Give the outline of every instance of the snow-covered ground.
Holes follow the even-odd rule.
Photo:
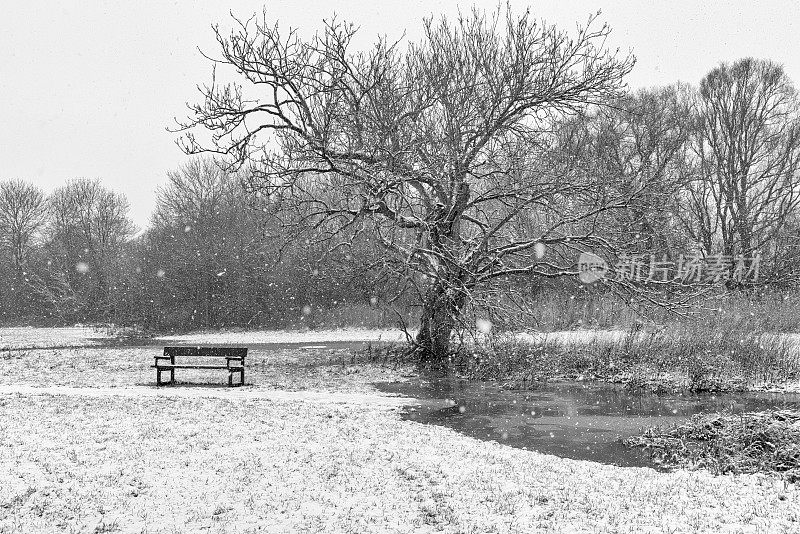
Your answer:
[[[47,328],[35,327],[6,327],[0,328],[0,350],[27,348],[63,347],[96,345],[109,338],[104,331],[84,326],[76,326],[72,327]]]
[[[226,377],[215,372],[179,373],[177,378],[196,382],[193,387],[155,388],[151,363],[161,347],[85,347],[3,350],[0,377],[0,532],[362,532],[800,532],[800,488],[765,476],[715,477],[705,472],[660,473],[650,469],[617,467],[559,458],[473,439],[446,428],[402,421],[396,410],[400,399],[381,396],[370,384],[375,381],[401,379],[407,368],[356,363],[345,350],[254,349],[248,360],[247,387],[223,388]],[[386,340],[385,333],[349,332],[294,334],[224,332],[179,340],[206,343],[320,343],[341,340]],[[39,346],[64,347],[67,338],[80,345],[96,334],[92,331],[15,332],[2,329],[0,335],[21,347]]]
[[[176,335],[156,337],[156,341],[207,344],[278,344],[373,341],[396,342],[403,342],[407,339],[402,331],[394,329],[375,330],[348,328],[335,330],[287,331],[277,330],[252,330],[210,331]]]
[[[94,398],[113,397],[126,397],[164,399],[185,399],[212,398],[233,401],[260,400],[349,404],[375,406],[400,407],[407,405],[415,400],[404,397],[394,397],[369,393],[306,390],[296,391],[260,388],[206,388],[184,387],[155,388],[145,386],[113,387],[38,386],[27,384],[0,384],[0,395],[50,395]]]
[[[153,341],[166,343],[203,344],[266,345],[289,344],[315,344],[349,342],[382,342],[402,343],[406,341],[406,334],[398,329],[378,329],[346,328],[345,329],[327,330],[290,331],[282,330],[229,330],[201,331],[177,335],[167,335],[156,337]],[[78,347],[98,345],[111,338],[104,330],[81,326],[73,327],[44,328],[34,327],[8,327],[0,328],[0,350],[30,348],[69,347]],[[538,342],[546,340],[569,344],[576,343],[587,343],[595,341],[614,341],[624,338],[628,333],[624,330],[576,330],[572,331],[540,332],[526,332],[514,334],[513,337],[524,342]],[[785,338],[796,345],[800,346],[800,334],[781,334]],[[411,336],[415,335],[416,331],[410,331]]]
[[[154,356],[161,354],[161,347],[156,345],[145,347],[91,347],[4,351],[0,355],[3,366],[0,375],[0,385],[45,387],[58,386],[96,388],[112,387],[119,388],[153,387],[155,383]],[[245,390],[254,389],[297,391],[326,391],[366,393],[374,392],[372,382],[397,379],[411,370],[401,366],[360,365],[348,350],[334,349],[302,350],[298,348],[256,348],[249,351],[246,363]],[[202,389],[224,386],[227,382],[227,373],[223,370],[202,370],[180,369],[176,371],[176,380],[197,385]]]
[[[800,521],[800,490],[761,476],[715,477],[703,472],[660,473],[650,469],[613,467],[590,462],[568,460],[472,439],[445,428],[402,421],[393,410],[363,405],[248,399],[0,394],[0,436],[0,532],[227,532],[449,532],[632,532],[797,532]]]

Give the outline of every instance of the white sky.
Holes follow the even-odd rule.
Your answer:
[[[265,0],[189,1],[29,1],[5,3],[0,16],[0,179],[20,178],[37,183],[48,191],[71,177],[101,178],[106,185],[128,196],[136,224],[144,226],[154,205],[155,188],[164,181],[166,172],[179,166],[186,158],[173,143],[175,136],[165,130],[175,116],[185,117],[185,102],[198,100],[195,85],[210,79],[210,64],[197,52],[197,46],[215,56],[216,48],[210,26],[213,22],[229,25],[228,9],[243,17],[262,10]],[[789,76],[800,85],[800,5],[797,1],[735,2],[672,1],[668,2],[618,1],[511,1],[517,12],[530,5],[535,16],[570,30],[600,8],[602,21],[612,25],[612,46],[635,52],[638,62],[627,83],[633,88],[668,84],[678,80],[695,84],[720,61],[732,61],[745,56],[768,58],[783,63]],[[270,17],[312,33],[333,12],[360,25],[362,38],[369,42],[376,34],[417,39],[424,15],[456,13],[459,2],[386,0],[370,3],[351,1],[315,2],[300,0],[266,1]],[[494,10],[498,1],[475,1],[477,6]],[[469,9],[473,2],[461,2],[462,9]]]

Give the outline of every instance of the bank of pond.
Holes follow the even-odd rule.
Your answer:
[[[800,477],[800,393],[754,392],[717,393],[677,392],[662,394],[606,382],[545,382],[528,384],[526,388],[509,389],[496,382],[458,379],[452,376],[429,376],[424,373],[406,381],[375,384],[382,392],[406,396],[412,399],[402,412],[403,419],[421,423],[441,425],[479,439],[496,441],[511,446],[579,460],[588,460],[620,466],[647,466],[663,470],[679,468],[705,468],[717,473],[771,472],[795,483]]]

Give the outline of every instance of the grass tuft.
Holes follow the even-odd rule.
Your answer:
[[[647,451],[653,460],[664,467],[675,468],[705,468],[717,474],[735,474],[765,472],[781,474],[787,482],[800,482],[800,411],[790,410],[772,410],[738,415],[722,414],[696,415],[687,423],[669,427],[656,427],[649,429],[642,435],[626,439],[624,443],[631,447],[640,447]]]

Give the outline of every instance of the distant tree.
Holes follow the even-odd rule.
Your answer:
[[[135,232],[135,228],[128,215],[130,205],[125,197],[104,187],[99,180],[73,179],[54,191],[47,200],[49,213],[46,235],[46,244],[53,263],[53,268],[63,275],[76,296],[74,300],[80,308],[78,312],[86,318],[109,318],[112,312],[111,307],[114,300],[112,294],[117,288],[119,260],[125,245]]]
[[[28,277],[28,260],[34,244],[34,240],[44,224],[46,213],[46,207],[43,192],[35,186],[19,180],[0,181],[0,249],[7,251],[10,262],[8,272],[0,283],[3,294],[7,295],[0,304],[0,308],[7,306],[9,314],[19,317],[29,312],[31,296],[26,281]]]
[[[779,231],[774,237],[770,254],[765,257],[764,271],[768,272],[771,278],[770,283],[793,285],[797,288],[800,283],[800,264],[798,260],[800,256],[800,209],[789,215]]]
[[[167,176],[167,184],[159,189],[156,208],[147,237],[148,252],[146,276],[155,281],[163,311],[184,325],[246,324],[261,307],[254,304],[262,293],[268,267],[265,262],[263,235],[264,214],[253,205],[254,199],[245,194],[239,176],[224,171],[212,159],[193,159]]]
[[[592,175],[614,177],[606,181],[610,186],[621,189],[614,195],[630,199],[625,208],[609,213],[604,231],[608,236],[626,244],[625,252],[661,255],[676,252],[684,243],[683,233],[676,216],[680,202],[679,195],[690,176],[686,169],[689,136],[694,130],[695,118],[693,112],[690,87],[674,85],[666,87],[642,90],[626,95],[615,102],[613,106],[602,107],[575,117],[563,125],[562,149],[575,154],[579,157],[586,172]]]
[[[24,265],[34,237],[44,224],[46,213],[46,206],[43,192],[35,186],[19,180],[0,181],[0,242],[10,252],[15,268],[22,269]]]
[[[498,13],[489,17],[475,11],[454,22],[426,20],[423,40],[403,50],[382,38],[365,53],[351,50],[355,27],[335,21],[326,23],[323,32],[306,41],[292,30],[285,34],[266,19],[240,22],[228,37],[215,28],[222,55],[216,63],[234,67],[244,85],[210,85],[202,88],[203,103],[193,106],[182,145],[189,154],[210,150],[228,156],[231,166],[253,164],[250,187],[275,201],[286,214],[285,231],[299,234],[324,227],[327,232],[315,234],[333,247],[346,246],[345,231],[369,231],[385,249],[387,265],[421,296],[422,312],[416,346],[423,356],[442,362],[449,352],[451,334],[473,292],[497,279],[513,275],[556,276],[575,273],[575,259],[580,248],[601,244],[593,224],[602,213],[627,205],[628,198],[605,195],[610,188],[573,170],[573,156],[552,157],[552,128],[566,115],[621,97],[624,77],[634,65],[632,57],[618,57],[603,48],[610,29],[594,27],[594,17],[573,36],[533,19],[529,14]],[[519,218],[534,207],[550,214],[548,224],[520,233]],[[195,127],[212,132],[208,140]],[[544,256],[542,247],[560,251]]]
[[[688,190],[689,205],[694,207],[694,226],[702,246],[709,254],[718,242],[720,251],[728,255],[741,254],[746,256],[756,253],[769,244],[800,205],[800,101],[793,85],[781,66],[770,61],[747,58],[731,64],[723,63],[708,74],[701,82],[697,103],[700,124],[695,143],[697,178]]]

